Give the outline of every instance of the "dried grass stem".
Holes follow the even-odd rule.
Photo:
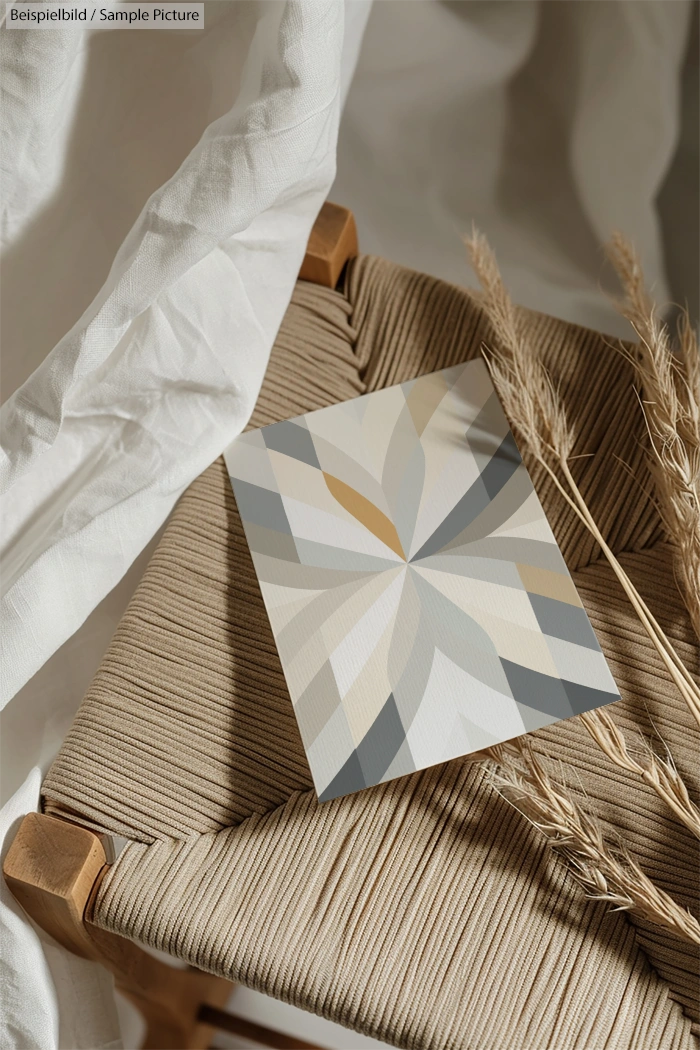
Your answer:
[[[651,464],[664,524],[679,553],[678,577],[696,630],[700,631],[700,370],[697,341],[686,317],[680,329],[680,365],[673,358],[666,329],[658,324],[635,258],[624,241],[618,238],[611,251],[627,293],[623,308],[640,335],[640,351],[622,350],[635,369],[649,438]],[[466,243],[484,292],[482,302],[500,344],[487,353],[487,364],[508,416],[562,497],[597,542],[696,723],[700,726],[700,689],[604,538],[570,469],[575,437],[552,379],[524,335],[514,307],[504,287],[494,256],[484,237],[476,231]],[[598,823],[582,811],[563,786],[555,783],[524,740],[489,749],[486,754],[499,765],[492,779],[506,797],[545,834],[551,846],[564,857],[588,896],[640,915],[684,939],[700,944],[700,926],[695,918],[646,876],[635,859],[624,849],[611,850]],[[601,751],[618,767],[638,776],[694,835],[700,838],[700,811],[693,801],[670,755],[662,760],[647,746],[641,755],[631,753],[623,733],[606,710],[599,710],[579,716]]]
[[[492,775],[493,785],[545,835],[552,849],[565,858],[572,873],[590,899],[608,902],[617,910],[625,910],[668,930],[680,939],[700,945],[700,924],[688,910],[680,906],[663,890],[654,884],[626,850],[613,851],[606,843],[599,825],[575,803],[564,787],[551,778],[542,763],[524,740],[488,749],[489,757],[498,764]]]

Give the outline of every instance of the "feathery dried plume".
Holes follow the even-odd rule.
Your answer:
[[[568,467],[575,439],[552,381],[538,356],[526,342],[516,312],[501,279],[496,260],[485,238],[475,230],[467,245],[484,293],[481,300],[500,344],[488,351],[487,364],[508,416],[561,495],[597,541],[693,716],[700,726],[700,690],[603,537]],[[570,868],[589,896],[601,899],[646,918],[685,939],[700,943],[700,929],[696,919],[651,882],[628,852],[609,850],[599,825],[579,808],[563,787],[554,784],[525,742],[492,747],[486,754],[501,767],[494,777],[504,793],[547,837],[551,845],[567,858]],[[581,716],[594,741],[614,764],[637,775],[662,799],[674,815],[697,836],[700,832],[700,814],[670,756],[663,761],[649,749],[641,756],[631,754],[623,734],[608,712],[600,711]],[[680,423],[684,438],[698,434],[700,374],[695,337],[687,319],[679,331],[685,368],[682,384],[685,410]],[[640,316],[654,316],[636,260],[627,254],[629,296]],[[655,370],[667,385],[671,376],[677,385],[677,376],[664,357]],[[660,344],[668,349],[667,335]]]
[[[563,498],[597,541],[664,664],[696,721],[700,727],[700,689],[601,533],[572,475],[569,463],[574,437],[550,377],[538,356],[526,342],[519,328],[515,309],[505,288],[493,253],[484,236],[475,230],[466,242],[473,266],[482,284],[483,292],[482,303],[501,345],[489,348],[486,358],[493,380],[507,414],[537,460],[545,470]],[[631,280],[637,290],[639,282],[635,270],[630,270]],[[643,293],[635,291],[637,297]]]
[[[682,940],[700,945],[700,925],[693,915],[652,882],[629,853],[621,849],[613,850],[607,845],[599,825],[576,804],[563,786],[555,782],[524,739],[489,749],[489,757],[498,765],[491,775],[494,787],[545,835],[551,848],[566,859],[569,869],[590,899],[604,901],[618,909],[630,912],[668,930]]]
[[[688,312],[684,310],[681,315],[678,332],[679,354],[686,377],[688,394],[687,399],[687,408],[692,421],[691,437],[696,440],[700,421],[700,348],[698,344],[697,330],[692,325]]]
[[[670,756],[665,759],[659,758],[648,746],[642,756],[635,756],[629,751],[624,735],[607,710],[600,709],[583,713],[579,717],[598,746],[614,764],[639,776],[652,789],[674,814],[696,837],[700,838],[700,811],[690,797],[687,788]]]
[[[533,453],[540,459],[544,459],[546,454],[568,457],[571,453],[573,438],[562,402],[558,397],[549,375],[537,356],[530,353],[522,333],[522,325],[503,283],[493,251],[482,233],[474,229],[466,243],[484,292],[484,303],[491,323],[503,347],[509,347],[510,353],[503,353],[496,349],[490,350],[488,362],[492,376],[504,403],[511,406],[519,429]]]
[[[632,348],[621,346],[620,350],[634,369],[649,441],[650,465],[657,492],[657,504],[667,533],[677,552],[676,573],[695,631],[700,639],[700,355],[697,338],[686,311],[682,311],[678,337],[678,356],[673,353],[668,327],[661,320],[645,288],[641,266],[632,246],[622,235],[616,234],[608,247],[608,254],[624,289],[624,298],[617,303],[620,311],[631,323],[639,338],[639,345]]]

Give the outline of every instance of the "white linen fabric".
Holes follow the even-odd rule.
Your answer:
[[[218,61],[223,86],[218,99],[205,90],[200,111],[222,109],[168,179],[151,193],[117,253],[104,283],[79,319],[3,407],[3,619],[5,635],[2,693],[5,703],[77,627],[119,579],[167,515],[182,490],[243,428],[255,403],[269,351],[290,296],[312,222],[333,180],[340,103],[344,8],[338,0],[264,0],[260,3],[210,4],[201,38],[181,32],[175,46],[196,89],[192,65]],[[54,30],[3,30],[5,94],[3,198],[7,254],[31,231],[32,216],[61,176],[80,90],[77,85],[91,70],[89,51],[134,48],[134,30],[88,36],[71,26]],[[77,235],[65,225],[94,221],[89,183],[95,172],[82,170],[67,186],[58,223],[75,251]],[[118,199],[132,178],[140,191],[163,161],[146,147],[137,171],[126,169],[105,188]],[[46,244],[44,264],[56,284],[72,253],[59,238]],[[123,76],[108,87],[126,91],[134,117],[136,102]],[[171,129],[185,100],[169,98]],[[240,86],[231,105],[227,104],[241,56]],[[31,335],[24,329],[5,335],[23,341]],[[110,149],[98,134],[89,147]],[[6,346],[6,353],[21,356],[25,348]],[[48,304],[36,300],[30,309],[43,312]]]

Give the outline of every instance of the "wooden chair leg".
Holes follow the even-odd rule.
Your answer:
[[[130,941],[95,926],[90,920],[91,905],[100,882],[108,868],[105,850],[99,836],[84,828],[44,814],[29,814],[23,820],[3,866],[6,882],[16,898],[34,921],[69,951],[100,963],[113,973],[117,988],[140,1010],[147,1024],[145,1047],[149,1050],[204,1050],[210,1043],[216,1028],[200,1020],[199,1013],[203,1004],[218,1008],[223,1007],[229,998],[233,985],[225,979],[192,969],[177,969],[159,960]]]
[[[31,918],[67,950],[104,965],[114,976],[116,987],[140,1011],[147,1025],[143,1050],[202,1050],[209,1046],[216,1030],[221,1029],[240,1034],[274,1050],[322,1050],[308,1043],[226,1013],[223,1009],[234,986],[229,980],[191,968],[176,968],[158,959],[133,942],[96,926],[90,919],[97,889],[109,866],[103,841],[97,834],[72,822],[44,814],[25,815],[2,868],[9,888]]]

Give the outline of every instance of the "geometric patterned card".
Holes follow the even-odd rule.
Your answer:
[[[324,801],[454,758],[619,699],[619,694],[518,451],[484,362],[479,359],[244,434],[228,448],[225,458],[318,795]]]

